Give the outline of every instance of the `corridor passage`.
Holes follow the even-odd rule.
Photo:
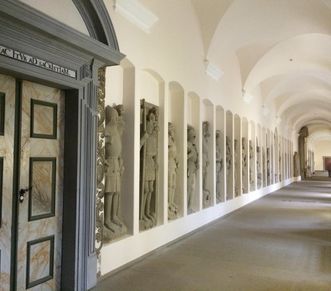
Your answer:
[[[285,291],[290,290],[307,290],[311,291],[324,290],[331,290],[331,181],[310,181],[294,183],[228,215],[199,230],[193,234],[171,245],[158,250],[151,255],[121,271],[114,274],[100,282],[96,290],[124,291],[129,290],[150,290],[154,291],[165,290],[222,290],[226,291],[271,290]]]

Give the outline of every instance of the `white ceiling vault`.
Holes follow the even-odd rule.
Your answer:
[[[293,128],[297,132],[303,126],[308,125],[312,136],[312,140],[330,139],[331,135],[330,125],[331,121],[331,0],[221,0],[191,0],[199,23],[206,56],[212,62],[219,65],[229,52],[234,52],[238,60],[240,71],[243,92],[251,96],[250,102],[254,102],[256,91],[261,97],[266,108],[274,108],[277,116]]]

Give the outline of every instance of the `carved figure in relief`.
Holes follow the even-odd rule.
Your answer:
[[[104,240],[110,240],[126,233],[127,229],[120,217],[120,204],[121,184],[121,180],[124,170],[122,155],[122,136],[124,127],[123,114],[123,105],[113,106],[114,107],[108,106],[105,109],[105,183],[104,206],[104,223],[105,227],[104,234]]]
[[[239,175],[240,174],[239,169],[239,150],[238,141],[236,138],[234,141],[234,154],[235,172],[235,179],[234,183],[235,189],[235,197],[239,196],[239,189],[238,185],[240,180]]]
[[[247,193],[248,191],[247,186],[246,188],[247,178],[247,160],[246,143],[246,139],[244,136],[242,139],[242,182],[243,188],[242,186],[243,193]]]
[[[188,140],[187,141],[187,184],[188,206],[188,213],[190,213],[194,212],[193,205],[193,198],[195,191],[196,174],[198,169],[199,169],[199,156],[198,149],[196,145],[196,135],[195,130],[192,126],[188,126],[187,135]]]
[[[223,139],[223,134],[221,130],[216,130],[216,196],[217,202],[221,202],[222,200],[221,186],[221,181],[223,169],[223,159],[222,155]]]
[[[232,173],[231,174],[232,166],[232,154],[231,143],[231,139],[230,137],[226,136],[226,164],[227,182],[227,194],[232,194],[232,189],[230,189],[230,185]]]
[[[252,140],[249,140],[249,157],[250,163],[249,176],[251,189],[254,189],[255,185],[255,182],[253,172],[254,162],[253,164],[254,156],[254,151],[253,147]]]
[[[257,159],[256,157],[257,171],[257,185],[258,189],[261,188],[262,184],[262,173],[261,173],[260,154],[261,151],[260,146],[257,145],[256,149],[256,153]]]
[[[168,218],[170,219],[174,219],[178,217],[178,207],[175,202],[176,189],[177,179],[177,172],[179,165],[177,157],[177,151],[175,139],[175,129],[173,124],[169,122],[168,125]]]
[[[204,121],[202,126],[203,132],[203,146],[202,148],[203,152],[202,160],[203,166],[202,171],[203,169],[203,206],[205,207],[209,206],[210,202],[211,202],[210,192],[208,188],[207,189],[208,175],[208,170],[210,162],[209,159],[209,137],[210,139],[209,123],[208,121]]]
[[[270,163],[270,148],[267,148],[267,155],[266,153],[267,157],[266,160],[267,166],[266,164],[267,168],[267,183],[269,186],[271,182],[271,178]]]
[[[157,199],[157,189],[158,167],[158,136],[159,132],[158,119],[158,110],[156,106],[147,103],[142,100],[141,110],[142,109],[141,137],[140,141],[141,161],[141,184],[140,207],[140,227],[142,230],[150,228],[156,225],[157,221],[157,207],[156,203]]]

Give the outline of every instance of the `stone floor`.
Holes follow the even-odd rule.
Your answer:
[[[311,181],[295,183],[263,198],[205,227],[182,240],[161,249],[137,263],[101,281],[95,290],[101,291],[150,290],[154,291],[165,290],[202,290],[247,291],[253,290],[302,291],[331,290],[331,181]]]

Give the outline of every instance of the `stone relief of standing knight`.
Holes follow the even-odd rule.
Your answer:
[[[193,203],[194,195],[196,188],[196,174],[199,168],[199,156],[198,149],[196,143],[196,133],[194,128],[193,127],[189,125],[187,131],[187,191],[188,199],[187,197],[188,207],[188,213],[190,213],[194,212],[194,208]]]
[[[254,158],[254,151],[252,141],[253,140],[249,140],[249,154],[250,166],[249,173],[250,185],[251,189],[254,189],[255,185],[254,174],[253,176]]]
[[[247,186],[246,188],[247,178],[246,180],[247,174],[247,160],[246,143],[246,139],[244,136],[242,139],[242,189],[243,193],[247,193],[248,191]]]
[[[208,121],[204,121],[202,125],[203,133],[203,148],[202,146],[203,154],[202,158],[203,168],[202,166],[203,174],[203,207],[207,207],[210,206],[211,200],[210,190],[208,188],[208,178],[209,171],[208,173],[210,163],[209,158],[209,148],[210,130],[210,126]]]
[[[120,201],[122,176],[124,171],[122,156],[122,136],[124,127],[123,114],[123,105],[113,106],[114,107],[108,106],[105,109],[105,176],[104,211],[104,231],[103,240],[108,241],[123,235],[128,231],[124,223],[120,217]]]
[[[235,173],[234,177],[235,177],[234,183],[235,189],[235,197],[239,196],[239,186],[238,188],[239,180],[239,173],[240,175],[239,168],[239,151],[238,140],[236,139],[234,139],[234,167]]]
[[[179,165],[179,163],[177,157],[177,151],[175,137],[175,128],[173,124],[169,122],[168,125],[168,219],[174,219],[178,217],[178,207],[176,203],[175,202],[176,188],[177,182],[177,173]]]
[[[158,187],[157,183],[158,179],[158,140],[159,128],[158,124],[159,118],[158,109],[155,105],[148,104],[142,99],[141,110],[141,136],[140,140],[141,162],[141,177],[140,181],[141,185],[140,198],[140,229],[143,230],[151,228],[157,224],[157,191]]]
[[[223,134],[221,130],[216,130],[216,196],[217,202],[221,202],[223,200],[222,197],[222,187],[221,180],[223,176],[223,159],[222,155],[223,141]]]
[[[231,138],[228,136],[226,136],[226,167],[227,185],[227,194],[232,194],[232,189],[230,189],[230,185],[232,174],[231,169],[232,171],[232,155],[231,142]]]

